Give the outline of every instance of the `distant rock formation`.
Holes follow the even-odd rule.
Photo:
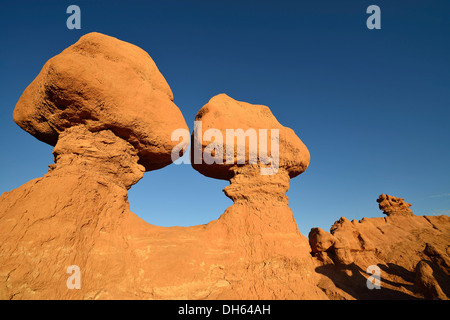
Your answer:
[[[176,129],[188,129],[181,112],[173,102],[172,91],[150,56],[143,50],[131,44],[99,33],[90,33],[81,37],[79,41],[48,61],[34,81],[26,88],[15,107],[13,115],[14,121],[23,129],[42,141],[54,146],[57,142],[59,134],[68,128],[78,125],[82,125],[92,132],[109,130],[118,137],[130,143],[136,150],[139,157],[139,163],[145,167],[146,171],[158,169],[172,163],[171,150],[178,143],[171,140],[171,134]]]
[[[313,228],[309,235],[312,252],[316,259],[317,266],[316,271],[323,275],[319,285],[331,299],[409,299],[428,298],[449,299],[450,284],[443,274],[449,274],[450,228],[450,216],[415,216],[408,208],[409,204],[405,205],[402,199],[381,195],[380,209],[385,210],[390,213],[384,218],[364,218],[359,221],[350,221],[343,217],[332,226],[329,233],[317,228]],[[366,271],[370,265],[379,267],[381,271],[381,290],[369,290],[365,282],[370,275]],[[385,205],[383,201],[389,201],[390,205]]]
[[[381,194],[377,200],[378,201],[380,210],[382,210],[384,214],[389,215],[413,215],[412,211],[408,208],[412,205],[410,204],[405,202],[403,198],[399,198],[395,197],[385,194]]]
[[[308,241],[299,231],[286,196],[290,180],[305,171],[310,161],[309,151],[294,131],[281,125],[268,107],[237,101],[224,94],[213,97],[197,114],[196,119],[202,126],[192,134],[192,168],[208,177],[230,181],[224,192],[234,203],[219,218],[207,224],[190,227],[158,227],[145,222],[130,211],[127,190],[143,177],[144,172],[162,168],[172,162],[172,148],[181,144],[170,137],[175,129],[188,130],[183,115],[174,103],[171,90],[149,55],[138,47],[99,33],[82,36],[79,41],[48,61],[34,81],[25,90],[14,109],[14,119],[19,126],[40,140],[54,146],[54,160],[45,176],[32,180],[18,188],[2,194],[0,198],[0,299],[381,299],[449,299],[450,216],[415,216],[403,199],[381,195],[378,201],[386,217],[357,220],[339,219],[328,232],[318,228],[311,229]],[[370,265],[381,269],[381,289],[369,289],[366,284]],[[81,273],[81,287],[73,290],[67,286],[70,266],[78,266]],[[227,140],[227,129],[242,130],[244,138]],[[202,157],[209,153],[213,160]]]

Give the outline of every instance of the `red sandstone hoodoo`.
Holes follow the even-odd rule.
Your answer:
[[[403,199],[381,194],[378,202],[386,217],[350,221],[342,217],[328,232],[315,227],[309,235],[309,242],[299,231],[285,194],[289,187],[289,181],[307,169],[310,158],[309,151],[295,133],[278,122],[268,107],[237,101],[223,94],[214,97],[198,112],[196,120],[202,121],[203,129],[216,128],[223,133],[227,129],[279,129],[279,167],[274,175],[261,175],[261,169],[266,163],[193,163],[194,169],[208,177],[231,181],[223,192],[235,202],[219,218],[205,225],[163,228],[145,222],[130,211],[127,190],[141,179],[145,171],[158,170],[171,163],[171,150],[180,142],[170,140],[175,129],[188,129],[183,116],[173,101],[173,96],[169,86],[148,54],[136,46],[99,33],[90,33],[46,63],[37,77],[25,90],[13,111],[16,123],[36,138],[54,146],[55,162],[44,177],[35,179],[12,191],[3,193],[0,199],[0,299],[335,299],[416,298],[449,299],[449,282],[450,218],[446,216],[415,216]],[[381,269],[381,290],[369,290],[366,284],[368,266],[375,266]],[[67,267],[77,265],[81,272],[81,288],[71,290],[67,285]],[[203,152],[207,143],[192,146]]]

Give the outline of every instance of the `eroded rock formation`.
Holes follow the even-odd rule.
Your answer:
[[[43,299],[76,298],[133,298],[142,293],[142,299],[153,294],[145,285],[135,286],[145,270],[140,267],[139,249],[133,248],[133,241],[143,229],[154,234],[153,229],[129,211],[126,190],[141,179],[145,171],[161,168],[171,162],[171,148],[177,143],[170,140],[172,130],[187,127],[180,110],[174,105],[171,90],[147,53],[137,47],[114,38],[96,33],[91,33],[80,38],[78,42],[47,62],[37,77],[27,88],[19,100],[14,111],[14,119],[22,128],[41,140],[54,145],[55,162],[44,177],[32,180],[19,188],[3,194],[0,200],[0,274],[1,280],[0,297],[4,299],[31,298]],[[70,264],[79,266],[82,273],[82,290],[68,290],[64,280],[68,276],[65,271]]]
[[[173,101],[171,90],[149,55],[138,47],[98,33],[84,36],[75,44],[47,62],[40,73],[24,92],[14,110],[14,120],[25,130],[37,138],[54,146],[55,162],[44,177],[35,179],[12,191],[3,193],[0,199],[0,299],[330,299],[418,298],[449,299],[449,269],[450,218],[446,216],[414,216],[403,199],[382,195],[378,201],[386,217],[350,221],[342,217],[328,232],[318,228],[311,229],[308,240],[299,232],[286,195],[290,180],[307,169],[310,158],[308,149],[291,129],[282,126],[267,107],[237,101],[223,94],[213,97],[198,113],[196,119],[203,124],[199,133],[202,139],[209,129],[216,129],[214,137],[227,137],[227,129],[257,130],[257,149],[249,149],[250,137],[222,142],[218,138],[210,154],[217,160],[210,164],[193,160],[193,168],[206,176],[231,181],[223,192],[235,202],[218,219],[199,226],[162,228],[145,222],[130,211],[126,191],[141,179],[144,172],[159,169],[171,163],[172,148],[180,142],[170,140],[174,129],[188,129],[183,116]],[[381,268],[381,289],[368,290],[366,284],[368,266]],[[68,289],[66,268],[77,265],[81,272],[81,289]],[[197,141],[193,133],[193,149],[202,153],[210,147],[208,139]],[[267,155],[252,162],[248,160],[253,153]],[[240,163],[239,150],[244,150],[244,162]],[[279,130],[275,140],[272,129]],[[229,145],[233,147],[232,152],[226,152]]]
[[[0,201],[0,299],[277,299],[321,299],[326,297],[318,287],[308,241],[299,232],[285,195],[289,185],[289,179],[305,170],[309,161],[307,149],[292,131],[279,125],[267,107],[258,107],[241,103],[245,111],[234,123],[240,129],[248,120],[255,124],[263,118],[267,121],[258,126],[269,129],[275,123],[280,130],[280,140],[287,142],[288,150],[280,153],[280,166],[276,175],[261,177],[258,164],[226,167],[214,166],[209,173],[230,179],[231,184],[224,192],[236,202],[218,219],[206,225],[163,228],[146,223],[129,210],[126,191],[143,176],[144,171],[154,170],[169,164],[173,145],[170,134],[173,130],[187,128],[181,113],[173,103],[171,90],[149,56],[139,48],[108,36],[94,33],[83,36],[78,42],[50,60],[20,98],[14,113],[14,120],[24,129],[39,139],[54,146],[55,164],[51,165],[47,174],[1,196]],[[77,265],[81,272],[81,288],[69,290],[67,286],[67,267]],[[233,107],[231,98],[220,96],[213,99],[218,103],[227,102]],[[262,110],[261,119],[252,119],[257,108]],[[221,105],[223,112],[235,112],[225,104]]]
[[[90,33],[81,37],[79,41],[48,61],[39,74],[23,93],[13,112],[14,121],[22,128],[40,140],[54,146],[58,140],[58,135],[66,129],[80,123],[91,131],[110,130],[117,136],[129,142],[136,150],[139,156],[139,161],[147,170],[155,170],[172,163],[171,156],[172,148],[178,143],[170,140],[173,129],[188,129],[180,111],[174,103],[172,91],[150,56],[145,51],[134,45],[99,33]]]
[[[211,144],[212,139],[203,139],[207,131],[217,132],[222,139],[218,139],[216,151],[220,151],[220,155],[214,156],[221,159],[221,164],[216,162],[205,164],[205,158],[195,159],[196,152],[191,152],[191,162],[193,167],[203,175],[217,179],[230,180],[234,175],[234,170],[241,159],[246,164],[250,164],[251,155],[257,156],[257,160],[254,164],[260,167],[270,167],[271,163],[270,159],[265,159],[271,156],[271,151],[278,151],[277,167],[281,168],[292,178],[297,176],[306,170],[310,161],[310,154],[308,150],[292,129],[282,126],[273,115],[269,108],[263,105],[255,105],[245,102],[235,100],[225,94],[220,94],[212,98],[198,111],[195,120],[201,123],[201,127],[192,135],[193,139],[192,144],[193,149],[203,151]],[[239,129],[246,135],[245,140],[237,138],[230,139]],[[278,130],[277,138],[272,130]],[[272,144],[277,144],[279,148],[274,148]],[[239,153],[240,148],[244,151]]]
[[[412,205],[410,204],[405,202],[403,198],[394,197],[386,194],[381,194],[377,200],[378,201],[380,210],[382,210],[384,214],[389,215],[412,215],[412,211],[408,208]]]
[[[312,249],[312,254],[316,257],[317,265],[316,271],[323,275],[319,286],[333,299],[404,299],[427,298],[447,299],[450,286],[444,275],[449,273],[448,265],[449,261],[448,256],[450,248],[450,216],[415,216],[408,208],[410,204],[404,205],[403,199],[381,195],[380,210],[388,210],[387,218],[364,218],[359,221],[342,218],[335,223],[328,232],[315,228],[310,231],[309,238]],[[371,274],[366,272],[371,265],[381,268],[381,289],[368,290],[365,281]],[[388,205],[384,205],[384,201],[393,201]]]

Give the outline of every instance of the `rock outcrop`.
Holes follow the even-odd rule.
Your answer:
[[[220,94],[212,98],[198,112],[195,119],[200,124],[192,135],[192,146],[194,150],[191,154],[191,162],[193,167],[203,175],[217,179],[230,180],[234,175],[234,170],[237,164],[254,164],[260,167],[269,169],[271,165],[284,170],[292,178],[297,176],[306,170],[310,161],[310,154],[308,150],[292,129],[282,126],[273,115],[268,106],[257,105],[235,100],[225,94]],[[215,150],[218,154],[213,154],[215,162],[205,163],[205,156],[197,158],[201,153],[195,151],[204,152],[211,142],[215,143]],[[221,138],[214,141],[208,138],[202,139],[208,131],[216,138]],[[272,175],[268,169],[267,175]],[[256,159],[253,163],[250,159]],[[277,153],[277,158],[273,153]],[[276,163],[271,163],[272,159]]]
[[[388,211],[387,218],[364,218],[359,221],[342,218],[332,226],[329,233],[317,228],[312,229],[309,235],[312,253],[316,258],[317,266],[316,271],[323,275],[320,286],[329,297],[335,299],[405,299],[434,298],[445,299],[449,298],[443,293],[450,290],[449,282],[444,280],[444,274],[449,274],[448,270],[450,243],[450,216],[415,216],[408,208],[410,204],[404,205],[403,199],[381,195],[380,209]],[[381,290],[369,290],[365,282],[371,274],[366,272],[370,266],[377,266],[381,273]],[[383,201],[390,201],[395,198],[394,205],[382,205]],[[434,279],[433,274],[439,274]]]
[[[139,267],[141,259],[132,242],[142,229],[155,231],[131,212],[127,200],[127,189],[141,179],[145,171],[157,169],[171,163],[171,147],[177,143],[170,140],[172,131],[179,128],[188,129],[179,109],[174,105],[171,90],[149,55],[140,48],[111,37],[96,33],[82,36],[79,41],[48,61],[34,81],[28,86],[19,100],[14,111],[14,120],[25,130],[44,142],[54,145],[55,164],[51,164],[47,174],[3,195],[0,199],[0,276],[1,280],[0,297],[8,299],[117,298],[133,298],[147,286],[134,286],[144,270]],[[83,286],[81,290],[69,290],[65,283],[68,276],[65,272],[70,265],[80,266]],[[142,298],[150,296],[148,291]]]
[[[288,190],[291,177],[295,177],[306,169],[309,163],[310,155],[306,147],[291,129],[283,127],[272,114],[268,107],[237,101],[224,94],[221,94],[212,98],[197,114],[196,121],[202,122],[202,137],[211,127],[219,130],[221,134],[216,134],[216,151],[221,155],[219,163],[208,164],[204,163],[195,164],[195,158],[191,156],[193,167],[202,174],[219,179],[229,179],[230,185],[224,188],[225,195],[235,202],[218,220],[210,223],[206,228],[236,248],[242,248],[239,259],[243,262],[252,261],[252,267],[246,267],[248,276],[265,294],[257,297],[304,299],[327,298],[317,287],[317,278],[313,272],[313,262],[310,255],[308,241],[299,231],[292,212],[288,205],[288,199],[285,194]],[[259,146],[268,145],[267,150],[271,150],[272,144],[279,143],[279,157],[276,161],[279,169],[263,175],[261,169],[267,167],[267,163],[258,158],[256,163],[249,163],[250,148],[251,139],[234,139],[219,143],[217,137],[225,137],[227,128],[246,131],[253,128],[260,129],[279,129],[279,136],[276,142],[268,135],[259,135],[252,141]],[[226,148],[231,144],[234,150],[245,150],[245,160],[242,165],[237,163],[239,158],[236,152],[231,153],[232,164],[226,162]],[[197,151],[204,152],[211,141],[197,141],[193,140],[191,154],[192,156]],[[241,269],[245,266],[236,264],[236,269]],[[245,294],[239,297],[245,298]]]
[[[187,128],[182,114],[173,103],[171,90],[149,56],[139,48],[110,37],[95,33],[83,36],[78,42],[50,60],[20,98],[14,113],[14,120],[24,129],[39,139],[54,146],[55,163],[51,165],[47,174],[0,196],[0,299],[318,299],[327,298],[317,286],[317,280],[308,242],[299,232],[285,195],[291,178],[306,169],[310,158],[307,149],[293,132],[278,125],[281,142],[288,136],[289,153],[281,148],[278,174],[261,177],[258,164],[233,166],[226,169],[231,184],[224,192],[236,202],[220,218],[206,225],[163,228],[146,223],[130,211],[126,191],[140,179],[145,171],[158,169],[169,163],[172,146],[178,142],[171,141],[171,130]],[[69,289],[67,285],[69,266],[78,266],[81,273],[81,289]],[[252,117],[251,106],[244,105],[250,113],[234,120],[238,128]],[[268,122],[259,125],[265,128],[277,123],[268,108],[263,107]],[[209,172],[225,176],[220,166]]]

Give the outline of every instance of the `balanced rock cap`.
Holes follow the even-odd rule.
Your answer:
[[[171,141],[171,133],[177,129],[188,129],[182,113],[174,103],[172,91],[152,59],[145,51],[134,45],[100,33],[90,33],[81,37],[77,42],[49,60],[35,79],[25,90],[16,105],[13,115],[14,121],[23,129],[42,141],[54,146],[60,133],[66,129],[76,125],[84,125],[92,132],[109,129],[116,135],[132,144],[138,153],[140,163],[145,167],[146,171],[159,169],[171,163],[171,150],[179,141]]]
[[[267,106],[261,105],[255,105],[245,102],[237,101],[225,94],[220,94],[210,99],[208,103],[201,108],[198,112],[195,120],[201,123],[201,128],[198,133],[194,132],[192,136],[191,147],[191,163],[194,169],[206,176],[218,179],[229,180],[234,174],[232,168],[236,166],[238,159],[238,146],[243,147],[237,138],[230,142],[227,139],[227,129],[237,130],[242,129],[245,133],[249,129],[254,129],[257,137],[257,149],[258,161],[256,165],[260,165],[260,143],[266,144],[266,150],[270,156],[271,148],[271,129],[278,129],[279,135],[278,139],[279,147],[279,168],[286,170],[291,178],[295,177],[305,171],[309,164],[310,160],[310,154],[307,148],[292,129],[285,127],[280,124]],[[208,164],[203,157],[201,163],[195,159],[195,149],[201,149],[202,153],[211,142],[209,139],[204,139],[204,134],[208,129],[219,130],[223,139],[222,150],[223,162],[219,163]],[[233,164],[227,163],[227,144],[233,145],[234,159]],[[245,164],[249,164],[249,148],[250,138],[245,137]],[[266,129],[267,135],[266,137],[259,135],[260,129]],[[201,144],[199,139],[201,133]],[[262,141],[265,137],[266,141]]]

